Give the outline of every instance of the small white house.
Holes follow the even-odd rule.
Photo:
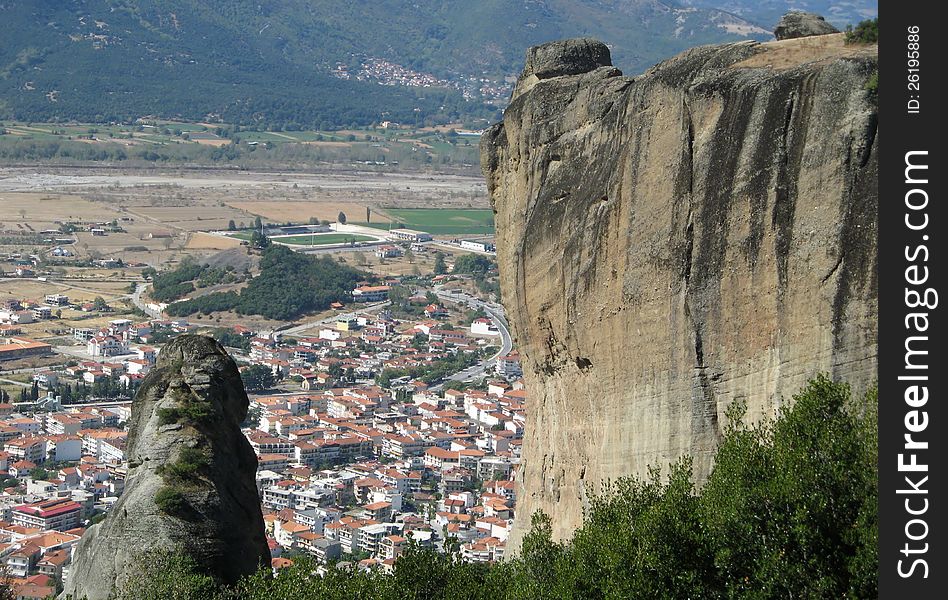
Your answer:
[[[471,324],[470,330],[473,335],[501,335],[499,330],[491,319],[484,317],[475,319]]]

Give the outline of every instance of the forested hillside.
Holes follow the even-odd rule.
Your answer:
[[[123,121],[148,116],[322,130],[388,120],[411,124],[478,118],[494,120],[508,93],[504,78],[519,71],[526,47],[553,39],[583,35],[599,36],[612,46],[615,63],[628,72],[638,72],[683,49],[705,43],[769,35],[765,30],[717,10],[687,8],[657,0],[418,0],[410,3],[399,0],[288,0],[265,2],[250,0],[32,0],[28,2],[0,1],[4,36],[0,48],[0,119],[34,120]]]

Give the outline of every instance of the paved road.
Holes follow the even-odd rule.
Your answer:
[[[301,334],[309,330],[336,322],[339,315],[335,315],[325,318],[307,322],[289,328],[277,330],[282,334],[292,336]],[[368,304],[356,310],[352,311],[357,314],[362,313],[370,313],[378,311],[391,304],[388,301],[372,304]]]
[[[14,385],[22,387],[32,387],[32,383],[26,383],[19,381],[12,380],[3,378],[0,378],[0,382]]]
[[[495,363],[497,357],[508,353],[512,350],[513,344],[506,321],[503,307],[497,304],[486,302],[465,293],[452,293],[443,291],[437,287],[434,293],[444,302],[460,303],[482,309],[491,319],[501,334],[501,348],[496,354],[473,366],[449,376],[447,380],[464,381],[482,377]],[[432,391],[439,391],[444,383],[431,387]]]
[[[134,292],[130,297],[135,306],[141,310],[152,319],[163,319],[163,316],[161,312],[149,308],[142,298],[143,294],[150,284],[146,283],[138,283]]]

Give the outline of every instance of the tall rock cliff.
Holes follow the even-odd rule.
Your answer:
[[[224,582],[233,582],[271,560],[255,484],[256,456],[238,427],[246,415],[249,403],[235,364],[220,345],[210,338],[185,334],[164,346],[154,370],[147,376],[133,402],[126,453],[130,465],[125,490],[102,523],[93,526],[80,540],[65,590],[76,598],[105,599],[114,591],[124,589],[140,567],[135,563],[150,549],[170,549],[192,557],[202,570]]]
[[[876,376],[877,109],[866,82],[877,69],[877,46],[846,46],[841,34],[766,43],[749,42],[692,49],[633,79],[610,66],[608,47],[592,39],[569,40],[532,48],[502,123],[491,128],[482,139],[482,164],[496,215],[498,258],[503,299],[522,357],[529,399],[522,479],[512,550],[516,547],[536,508],[551,514],[556,537],[566,538],[581,523],[582,509],[603,480],[645,471],[649,465],[664,465],[685,453],[694,456],[697,479],[706,477],[732,401],[746,401],[748,421],[770,415],[821,370],[864,389]]]

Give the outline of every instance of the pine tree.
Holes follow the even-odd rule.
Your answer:
[[[447,271],[447,267],[444,258],[444,253],[439,252],[435,255],[434,266],[434,273],[437,275],[445,274]]]

